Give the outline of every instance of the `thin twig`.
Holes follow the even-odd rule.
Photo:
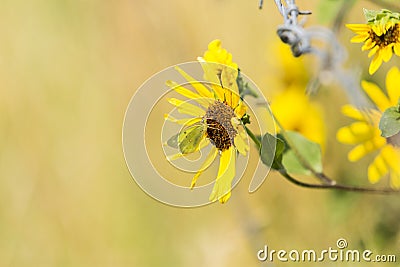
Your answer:
[[[299,186],[308,188],[319,189],[333,189],[345,191],[356,192],[360,192],[378,194],[400,194],[400,190],[395,190],[388,188],[371,188],[354,186],[339,184],[338,183],[334,184],[312,184],[300,181],[296,179],[287,173],[285,169],[281,169],[280,168],[279,173],[289,181]]]

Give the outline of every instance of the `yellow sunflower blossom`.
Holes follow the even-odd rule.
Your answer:
[[[268,74],[268,83],[274,83],[274,90],[267,92],[270,96],[271,100],[271,109],[273,113],[285,130],[296,131],[310,140],[319,144],[324,152],[326,141],[326,128],[324,118],[323,110],[319,104],[310,100],[306,94],[305,89],[310,78],[304,61],[300,58],[295,58],[286,44],[280,43],[272,48],[277,55],[279,55],[279,60],[275,60],[274,67],[271,74]]]
[[[231,197],[232,182],[236,174],[235,164],[238,153],[246,156],[249,149],[245,130],[241,123],[241,118],[246,114],[246,107],[240,99],[236,81],[238,73],[237,64],[232,62],[232,55],[222,48],[220,40],[214,40],[209,45],[204,57],[199,59],[203,67],[206,80],[210,82],[211,86],[207,85],[196,80],[177,66],[176,69],[189,83],[194,91],[179,85],[171,81],[167,81],[167,85],[181,95],[188,99],[182,100],[173,98],[168,101],[177,108],[180,113],[192,116],[192,118],[178,120],[166,114],[164,119],[183,125],[183,129],[178,138],[180,152],[170,158],[174,159],[198,151],[207,146],[212,145],[211,150],[200,168],[192,179],[191,188],[195,186],[197,180],[207,167],[219,156],[219,169],[213,189],[208,200],[224,203]],[[198,105],[191,104],[187,100],[194,100]]]
[[[342,108],[342,113],[347,116],[355,120],[355,122],[338,130],[337,135],[337,140],[345,144],[356,145],[348,154],[349,161],[357,161],[366,155],[373,152],[379,152],[368,168],[368,178],[371,183],[376,183],[384,176],[389,174],[391,186],[396,189],[400,188],[400,134],[387,138],[382,137],[378,125],[383,112],[388,108],[394,106],[398,103],[400,96],[400,70],[396,67],[392,67],[389,71],[386,78],[386,95],[376,84],[362,80],[362,87],[365,92],[374,103],[377,109],[372,109],[365,112],[359,110],[351,105],[347,105]]]
[[[302,89],[301,91],[296,87],[292,87],[287,89],[274,97],[271,103],[271,110],[285,130],[295,131],[298,132],[310,140],[321,145],[321,148],[324,150],[326,140],[325,139],[326,131],[321,108],[313,102],[312,103]]]
[[[393,53],[400,57],[400,17],[399,13],[391,12],[387,10],[377,11],[364,10],[368,23],[366,24],[349,24],[345,25],[356,34],[350,41],[354,43],[365,43],[362,47],[362,51],[370,50],[368,56],[369,57],[373,57],[369,67],[369,73],[372,75],[377,71],[383,62],[387,62],[392,58]]]

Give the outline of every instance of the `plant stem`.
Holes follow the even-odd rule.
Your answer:
[[[246,131],[249,136],[253,141],[259,150],[261,149],[261,143],[260,141],[248,127],[244,126]]]
[[[334,180],[327,176],[326,174],[313,171],[313,174],[323,182],[323,184],[313,184],[300,181],[293,177],[287,172],[282,164],[279,164],[279,173],[290,182],[296,185],[307,188],[320,189],[333,189],[352,192],[360,192],[378,194],[400,194],[400,190],[395,190],[388,188],[370,188],[354,186],[339,184]],[[260,141],[252,131],[248,127],[244,126],[247,133],[260,151],[262,145]],[[284,130],[281,126],[277,120],[278,125],[284,132]],[[293,150],[293,148],[289,143],[289,145]],[[313,168],[308,168],[311,170]]]
[[[302,187],[317,189],[333,189],[345,191],[356,192],[360,192],[378,194],[400,194],[400,190],[395,190],[388,188],[370,188],[353,186],[340,184],[334,183],[336,184],[312,184],[303,182],[296,179],[287,173],[285,169],[281,169],[280,168],[279,173],[290,182]]]

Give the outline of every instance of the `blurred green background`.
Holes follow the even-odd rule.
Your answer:
[[[258,11],[256,0],[150,1],[39,0],[33,1],[1,0],[0,19],[0,266],[260,266],[255,253],[266,244],[272,249],[323,249],[336,246],[337,238],[346,237],[350,248],[370,249],[377,253],[399,255],[400,239],[399,229],[400,211],[399,197],[311,190],[296,187],[277,175],[270,175],[258,192],[247,194],[248,180],[243,180],[225,205],[216,204],[196,209],[173,208],[162,204],[147,196],[136,184],[127,170],[122,151],[121,130],[125,110],[135,90],[151,75],[173,64],[194,60],[204,52],[212,39],[219,38],[245,73],[252,78],[268,96],[284,76],[279,54],[272,49],[280,42],[274,31],[283,22],[272,1],[265,1],[264,10]],[[339,113],[340,105],[346,102],[343,91],[333,89],[324,91],[316,98],[325,103],[328,142],[325,154],[328,173],[344,182],[367,185],[365,160],[351,166],[345,158],[349,147],[338,144],[335,138],[335,130],[347,122]],[[358,45],[349,44],[351,33],[342,26],[339,39],[354,52],[350,59],[364,64],[364,74],[368,61]],[[359,1],[346,15],[345,22],[363,23],[362,7],[378,8],[371,3]],[[322,8],[319,1],[296,1],[302,9],[331,13],[331,9]],[[320,23],[317,16],[310,16],[306,25]],[[324,262],[317,265],[342,266],[346,264]],[[278,261],[264,266],[281,266]],[[327,18],[323,23],[332,25]]]

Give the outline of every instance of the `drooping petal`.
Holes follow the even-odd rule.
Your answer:
[[[382,59],[384,62],[388,62],[391,58],[393,54],[393,48],[392,50],[393,44],[389,44],[389,45],[384,47],[384,48],[381,49]]]
[[[371,62],[369,68],[369,74],[371,75],[375,73],[379,68],[381,66],[382,62],[381,50],[378,49],[376,55],[375,53],[374,57]]]
[[[372,183],[373,184],[378,182],[382,177],[388,173],[388,168],[381,154],[378,154],[373,161],[368,167],[368,178],[371,184]]]
[[[400,43],[398,42],[396,42],[393,47],[393,49],[396,55],[399,56],[400,56]]]
[[[389,101],[391,106],[395,106],[398,102],[400,97],[400,72],[398,68],[396,67],[392,67],[388,72],[386,78],[386,89],[389,97]]]
[[[198,178],[212,163],[215,159],[218,154],[218,149],[214,146],[212,146],[212,148],[207,157],[202,164],[200,168],[197,172],[195,176],[193,177],[190,188],[193,189],[196,183]]]
[[[214,185],[212,192],[210,195],[209,200],[213,202],[214,201],[218,200],[222,203],[224,203],[230,198],[231,194],[231,190],[232,182],[235,176],[236,171],[235,167],[236,157],[235,153],[236,151],[232,145],[230,148],[226,150],[221,153],[219,169],[217,178]]]
[[[187,102],[188,101],[184,101],[174,98],[170,98],[169,97],[168,102],[177,107],[178,111],[183,114],[191,115],[196,117],[200,117],[204,115],[205,113],[205,111],[199,107]]]
[[[364,81],[362,81],[361,84],[364,91],[375,104],[379,110],[383,112],[384,111],[389,107],[390,107],[390,103],[388,99],[381,89],[375,84],[370,82]]]
[[[235,146],[239,153],[243,155],[244,156],[246,156],[249,149],[249,147],[246,141],[246,135],[244,138],[243,135],[239,133],[239,134],[236,135],[234,139]]]
[[[378,47],[377,45],[373,47],[368,54],[368,58],[369,58],[375,55],[378,50],[379,50],[379,45]]]

